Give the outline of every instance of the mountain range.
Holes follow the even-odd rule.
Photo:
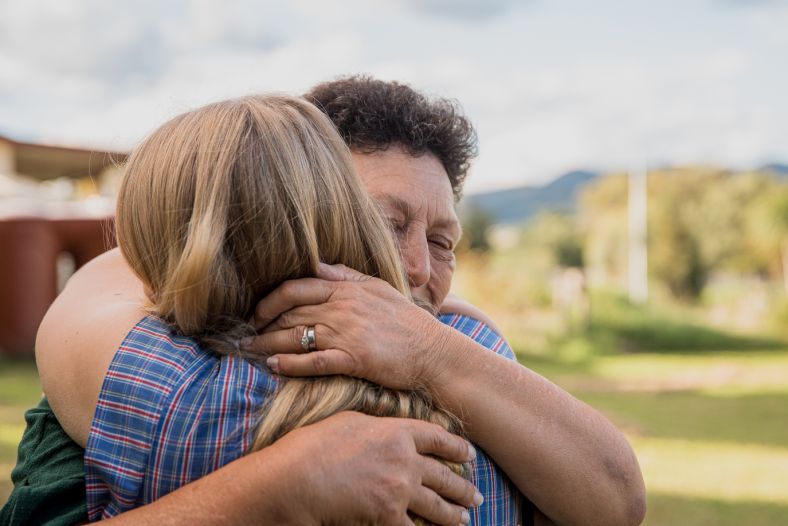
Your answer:
[[[566,173],[553,181],[543,186],[525,186],[490,192],[469,195],[463,200],[459,211],[461,215],[475,209],[480,209],[492,216],[495,223],[511,224],[524,221],[544,210],[573,211],[576,199],[581,189],[599,177],[598,173],[582,170],[577,170]]]
[[[585,170],[575,170],[564,174],[546,185],[540,186],[524,186],[495,191],[469,195],[464,198],[459,208],[460,216],[478,208],[490,215],[496,224],[511,224],[523,222],[543,211],[548,210],[570,212],[574,211],[577,198],[584,187],[599,178],[603,174]],[[755,171],[769,172],[781,178],[788,178],[788,164],[775,162],[759,166]]]

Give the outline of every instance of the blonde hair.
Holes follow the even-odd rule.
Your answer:
[[[385,280],[407,295],[397,251],[382,219],[353,171],[349,151],[326,117],[315,106],[297,98],[281,96],[251,96],[212,104],[179,116],[161,126],[139,146],[129,159],[119,194],[116,221],[119,247],[130,266],[153,293],[151,312],[175,324],[187,336],[220,340],[222,335],[251,318],[256,301],[285,280],[314,275],[319,261],[344,264]]]
[[[212,104],[176,117],[155,130],[130,156],[118,197],[116,220],[117,238],[123,256],[151,293],[149,311],[175,325],[181,333],[199,340],[218,353],[237,352],[237,338],[255,332],[248,322],[259,299],[286,280],[315,275],[318,263],[342,263],[361,272],[381,278],[410,298],[398,252],[387,225],[354,172],[349,150],[326,116],[310,103],[298,98],[283,96],[250,96]],[[292,429],[312,423],[343,410],[358,410],[373,415],[407,417],[433,421],[454,432],[462,431],[458,419],[436,407],[425,393],[391,391],[365,381],[342,377],[286,381],[265,411],[254,448],[264,447]]]

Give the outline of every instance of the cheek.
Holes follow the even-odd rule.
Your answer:
[[[436,305],[441,305],[448,294],[451,287],[451,283],[456,265],[456,261],[453,257],[449,259],[437,259],[433,258],[431,265],[431,270],[429,287],[432,298]]]

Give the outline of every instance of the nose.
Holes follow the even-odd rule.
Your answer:
[[[401,245],[402,254],[409,282],[410,288],[418,288],[428,283],[430,278],[430,257],[428,244],[425,233],[414,232],[408,238],[402,247]]]

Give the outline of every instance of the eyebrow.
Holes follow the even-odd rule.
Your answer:
[[[404,200],[395,196],[380,196],[381,200],[405,215],[407,218],[411,218],[410,205]],[[458,239],[462,236],[463,232],[462,226],[459,221],[453,218],[445,217],[437,220],[433,225],[438,228],[451,230],[456,232]]]

